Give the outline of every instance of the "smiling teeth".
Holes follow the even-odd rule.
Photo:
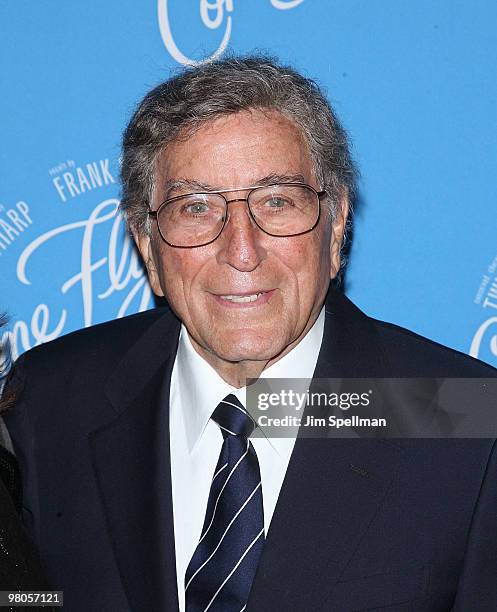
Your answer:
[[[245,303],[257,301],[258,297],[262,295],[262,293],[257,293],[257,294],[242,296],[228,295],[224,296],[220,296],[221,298],[222,299],[230,301],[237,303]]]

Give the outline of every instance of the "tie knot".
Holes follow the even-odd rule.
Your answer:
[[[240,436],[244,438],[249,438],[255,427],[255,423],[244,407],[234,394],[228,394],[219,404],[214,411],[211,418],[218,424],[222,431],[224,438],[230,435]]]

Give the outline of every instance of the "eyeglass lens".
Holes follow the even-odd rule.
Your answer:
[[[317,194],[311,187],[304,185],[272,185],[267,187],[258,187],[249,192],[247,202],[254,220],[263,231],[275,236],[291,236],[310,230],[315,224],[319,215],[319,199]],[[227,212],[227,200],[219,193],[197,193],[178,197],[160,208],[157,220],[162,237],[170,244],[178,246],[195,246],[205,244],[215,239],[222,230]]]

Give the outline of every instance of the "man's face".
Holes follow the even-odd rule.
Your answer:
[[[229,219],[220,236],[211,244],[194,248],[174,248],[162,242],[155,223],[150,239],[143,235],[136,238],[147,267],[154,293],[165,296],[172,308],[185,325],[197,351],[216,367],[217,362],[268,361],[285,353],[303,337],[316,319],[325,298],[330,278],[335,275],[339,266],[339,246],[343,231],[343,218],[330,227],[326,209],[322,211],[320,222],[314,230],[304,235],[283,238],[268,236],[252,222],[245,202],[229,203]],[[188,139],[174,142],[161,158],[157,170],[155,196],[151,209],[157,209],[166,198],[193,191],[186,187],[167,192],[166,183],[174,180],[195,181],[219,190],[236,189],[253,186],[269,175],[300,177],[319,192],[308,147],[300,132],[293,123],[279,114],[254,111],[225,116],[203,126]],[[255,301],[239,303],[225,296],[260,295]],[[245,197],[243,192],[225,194],[227,199]]]

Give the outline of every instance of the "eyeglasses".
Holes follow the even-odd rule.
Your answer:
[[[225,226],[229,217],[227,205],[233,202],[246,201],[250,215],[255,224],[266,234],[277,237],[289,237],[304,234],[314,229],[319,222],[320,214],[320,199],[326,195],[326,191],[317,191],[311,186],[300,183],[284,183],[265,186],[259,186],[200,193],[191,193],[170,198],[165,201],[155,210],[149,210],[148,214],[157,220],[159,232],[163,240],[170,246],[181,248],[193,248],[209,244],[218,238]],[[224,194],[240,192],[249,190],[245,198],[227,199]]]

